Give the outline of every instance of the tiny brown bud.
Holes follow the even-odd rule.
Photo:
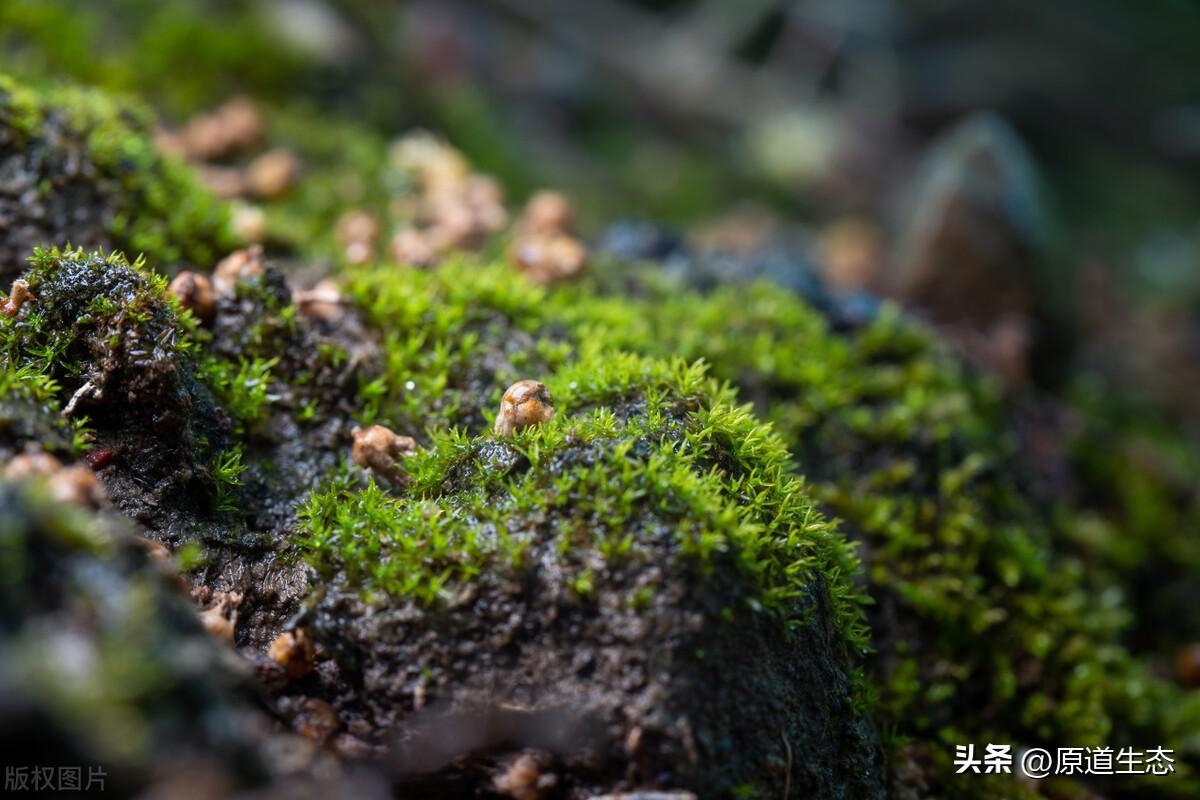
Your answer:
[[[152,141],[158,153],[164,156],[182,159],[186,158],[188,154],[186,141],[183,135],[175,131],[162,126],[156,126],[152,133]]]
[[[390,245],[390,252],[392,259],[398,263],[421,267],[428,267],[436,263],[437,255],[435,248],[426,235],[413,228],[407,228],[396,232],[393,236]]]
[[[49,482],[52,497],[59,502],[73,505],[100,508],[106,503],[107,496],[102,484],[91,469],[81,464],[76,464],[60,469],[50,475]]]
[[[379,225],[374,216],[364,211],[354,210],[344,213],[337,223],[337,236],[339,243],[346,247],[355,243],[372,244],[379,236]]]
[[[304,629],[300,628],[293,631],[285,631],[277,636],[272,642],[268,650],[269,657],[283,668],[288,677],[294,679],[302,678],[312,670],[314,655],[314,649]]]
[[[218,108],[216,113],[223,127],[227,147],[233,151],[242,151],[255,146],[262,140],[265,126],[258,106],[250,97],[238,96],[231,99]]]
[[[9,317],[14,317],[25,303],[37,300],[29,289],[28,283],[21,278],[13,281],[9,295],[0,306],[0,312]]]
[[[243,241],[250,243],[257,243],[263,241],[266,236],[266,219],[264,211],[258,206],[247,204],[240,204],[234,208],[231,220],[231,226],[235,234]]]
[[[498,794],[517,800],[538,800],[542,795],[538,785],[538,781],[540,774],[540,768],[536,759],[528,753],[523,753],[510,763],[505,771],[495,776],[493,783],[493,788]]]
[[[430,223],[429,239],[438,249],[464,248],[475,247],[481,242],[483,232],[476,222],[475,214],[460,193],[452,191],[434,193],[427,199],[426,210]]]
[[[41,450],[31,450],[31,451],[17,455],[7,464],[4,473],[4,477],[10,480],[21,480],[36,476],[49,476],[55,474],[61,469],[61,462],[53,456]]]
[[[198,115],[190,119],[180,135],[182,146],[189,158],[204,160],[223,158],[249,149],[258,144],[262,138],[264,128],[261,114],[254,101],[246,97],[235,97],[211,112]]]
[[[535,193],[528,201],[521,217],[520,226],[523,232],[533,234],[549,234],[568,233],[573,229],[574,215],[570,201],[561,193],[549,190],[543,190]]]
[[[398,435],[384,426],[374,425],[364,429],[355,427],[352,432],[354,440],[352,450],[352,460],[359,466],[370,470],[393,482],[404,483],[407,477],[397,465],[398,460],[416,451],[417,447],[414,438]]]
[[[533,282],[539,285],[549,285],[575,276],[581,272],[586,264],[587,254],[586,248],[575,238],[566,234],[532,234],[520,236],[514,243],[511,253],[514,264]]]
[[[211,319],[215,311],[216,299],[216,293],[212,280],[207,276],[184,269],[172,281],[169,286],[169,291],[177,297],[183,307],[190,310],[197,318],[205,321]]]
[[[113,461],[117,454],[113,448],[103,447],[94,447],[85,454],[84,459],[92,469],[98,471],[105,468]]]
[[[281,196],[291,188],[299,177],[300,165],[298,157],[287,149],[273,149],[257,157],[248,165],[245,176],[248,192],[255,197],[262,199],[272,199]]]
[[[261,246],[254,245],[245,249],[234,251],[219,262],[214,270],[212,282],[217,291],[226,295],[232,294],[238,282],[260,276],[264,269],[264,265]]]
[[[823,231],[820,242],[820,262],[823,276],[830,288],[837,292],[851,292],[869,289],[875,283],[882,271],[886,254],[882,231],[871,222],[855,218],[848,218],[834,222]]]
[[[155,540],[143,537],[136,537],[136,541],[143,549],[150,560],[156,563],[167,565],[171,563],[171,554],[169,549],[161,543]]]
[[[473,211],[477,226],[487,233],[495,233],[505,228],[508,223],[508,214],[503,203],[503,193],[500,185],[492,176],[476,174],[471,176],[463,189],[464,198]]]
[[[544,384],[531,380],[522,380],[510,386],[504,393],[494,427],[495,434],[504,437],[511,436],[515,431],[544,423],[553,417],[555,413],[552,399]]]
[[[462,186],[470,174],[470,166],[464,157],[457,151],[448,147],[444,147],[429,154],[420,171],[425,192],[436,192],[449,188]]]
[[[369,263],[374,257],[374,248],[370,243],[362,241],[348,243],[343,249],[343,257],[346,262],[351,265],[361,265]]]
[[[241,171],[235,168],[209,165],[198,166],[199,175],[206,188],[220,198],[228,200],[239,197],[246,193],[247,189],[245,177]]]
[[[292,294],[293,302],[301,315],[331,321],[337,320],[343,312],[345,301],[337,284],[334,280],[327,278],[320,281],[310,289],[295,289]]]
[[[234,637],[238,616],[238,608],[242,601],[242,596],[235,592],[216,592],[211,595],[212,605],[198,613],[201,623],[210,634],[230,645],[234,643]]]

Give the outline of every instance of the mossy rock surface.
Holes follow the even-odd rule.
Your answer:
[[[73,88],[35,90],[0,74],[0,218],[6,223],[0,241],[0,281],[6,285],[24,269],[25,260],[35,247],[72,245],[93,249],[118,249],[150,257],[160,270],[172,271],[183,263],[209,266],[217,255],[236,243],[228,229],[228,210],[205,190],[187,167],[158,155],[151,141],[149,115],[92,90]]]
[[[1195,582],[1195,551],[1184,534],[1195,518],[1193,495],[1084,439],[1089,506],[1046,477],[1072,470],[1062,447],[1046,464],[1028,458],[1018,413],[989,380],[971,372],[927,330],[887,305],[852,314],[809,285],[798,263],[770,261],[755,273],[787,281],[802,297],[768,283],[714,287],[710,267],[597,261],[584,281],[544,291],[490,256],[453,258],[429,273],[387,263],[345,268],[339,279],[347,300],[317,314],[294,307],[288,280],[269,263],[219,299],[213,318],[200,325],[168,295],[163,277],[184,261],[207,266],[223,248],[223,209],[197,190],[192,173],[150,153],[143,122],[96,94],[72,90],[37,93],[0,83],[0,157],[18,179],[46,191],[1,246],[12,248],[17,276],[34,241],[84,242],[150,253],[150,266],[80,250],[38,251],[26,276],[37,299],[0,323],[0,448],[7,457],[36,444],[66,459],[88,455],[117,507],[167,546],[203,549],[190,581],[245,596],[235,644],[257,664],[282,718],[312,698],[331,704],[345,730],[392,753],[396,790],[414,793],[485,791],[518,750],[532,750],[567,795],[655,785],[741,795],[883,796],[1029,797],[1028,789],[1004,777],[954,776],[954,744],[1177,746],[1176,775],[1094,785],[1111,797],[1195,795],[1200,701],[1166,679],[1160,651],[1129,635],[1131,612],[1158,607],[1150,587],[1163,574],[1182,597]],[[291,265],[318,274],[342,200],[321,179],[269,211],[305,255]],[[354,426],[379,423],[416,438],[421,452],[400,464],[409,481],[384,485],[347,463]],[[554,420],[505,440],[490,433],[504,387],[527,377],[546,382],[559,405]],[[286,682],[263,654],[276,633],[301,624],[321,645],[315,671]],[[380,140],[357,139],[355,163],[384,164]],[[1194,631],[1188,603],[1162,597]],[[374,183],[353,196],[384,202]],[[1086,788],[1070,782],[1053,788],[1068,797]],[[1134,564],[1169,566],[1150,575]]]
[[[5,655],[0,671],[0,759],[8,768],[79,767],[81,789],[93,778],[106,791],[128,796],[154,785],[178,787],[179,776],[189,769],[194,779],[217,793],[266,786],[274,770],[264,743],[271,730],[268,713],[258,701],[249,670],[203,630],[168,570],[154,563],[130,533],[128,522],[111,511],[99,516],[56,503],[40,484],[17,485],[0,483],[0,647]]]
[[[145,516],[146,506],[155,507],[167,496],[181,496],[189,489],[211,484],[207,466],[229,442],[230,424],[225,414],[218,409],[208,388],[197,380],[190,330],[195,324],[166,290],[166,279],[116,255],[105,256],[74,251],[37,251],[25,276],[35,299],[2,325],[8,365],[52,383],[57,409],[89,430],[91,451],[104,454],[103,463],[118,462],[125,468],[111,472],[109,492],[119,501],[130,498],[124,509],[133,516]]]
[[[136,465],[119,460],[101,473],[121,507],[152,509],[140,521],[163,542],[203,542],[209,559],[196,576],[216,589],[246,592],[239,643],[256,650],[298,618],[318,637],[325,665],[302,683],[282,687],[280,703],[320,696],[374,742],[399,732],[415,772],[430,766],[423,744],[445,732],[445,720],[490,719],[489,691],[524,709],[520,723],[574,726],[584,744],[548,755],[579,789],[654,783],[779,791],[791,752],[791,783],[821,793],[878,792],[884,774],[875,740],[881,722],[915,739],[890,757],[921,765],[916,779],[951,797],[959,789],[943,756],[963,736],[1018,742],[1171,739],[1195,713],[1120,647],[1121,608],[1109,596],[1106,615],[1079,614],[1100,596],[1069,557],[1055,553],[1051,523],[1027,496],[989,391],[909,323],[887,314],[848,338],[832,334],[822,314],[763,285],[699,295],[653,278],[635,301],[581,286],[548,292],[523,284],[503,266],[461,262],[428,274],[385,265],[357,271],[346,283],[363,316],[332,327],[356,333],[339,342],[326,321],[297,314],[270,269],[223,301],[210,328],[199,328],[162,295],[162,282],[114,258],[45,254],[28,277],[75,319],[65,346],[33,329],[34,302],[5,324],[13,393],[57,412],[85,377],[129,352],[86,343],[108,341],[94,317],[77,324],[89,292],[150,311],[136,324],[178,336],[170,373],[199,375],[186,392],[221,406],[241,462],[229,512],[214,506],[219,487],[149,495],[120,489]],[[354,423],[381,422],[419,437],[422,452],[402,464],[412,482],[385,490],[343,463]],[[489,434],[498,397],[510,380],[531,375],[544,379],[559,403],[552,422],[504,441]],[[533,735],[512,742],[470,741],[479,760],[403,780],[474,786],[513,747],[547,745]],[[785,438],[765,428],[700,366],[655,353],[705,357],[759,404]],[[827,522],[817,503],[836,512],[866,548],[865,580],[845,536]],[[132,385],[157,398],[162,372],[149,363]],[[122,436],[121,417],[97,413],[92,436]],[[876,596],[868,641],[858,600],[865,588]],[[868,643],[877,648],[867,684],[856,674]],[[351,370],[351,340],[374,343]],[[1046,629],[1069,646],[1038,650]],[[815,477],[807,486],[790,475],[796,466]],[[635,728],[643,757],[625,750]]]
[[[361,689],[354,700],[376,724],[405,733],[404,758],[428,768],[429,750],[455,751],[436,715],[449,713],[486,730],[463,740],[479,747],[520,746],[549,749],[566,768],[570,786],[600,792],[615,785],[679,787],[726,795],[741,785],[772,796],[787,784],[822,797],[882,797],[882,756],[852,673],[860,631],[841,576],[854,570],[853,555],[806,500],[801,483],[785,474],[786,453],[779,442],[692,367],[613,354],[564,368],[547,379],[560,398],[555,419],[510,440],[442,434],[408,464],[413,481],[401,498],[341,481],[314,495],[304,508],[301,547],[318,568],[322,597],[313,610],[314,629]],[[489,718],[513,706],[529,717],[515,743],[487,730]],[[553,711],[569,735],[555,742],[537,716]],[[413,715],[426,702],[438,711]]]

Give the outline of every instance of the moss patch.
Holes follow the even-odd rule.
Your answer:
[[[194,174],[183,165],[157,154],[149,137],[149,115],[132,104],[118,102],[97,92],[72,87],[32,90],[0,74],[0,174],[5,175],[0,210],[8,222],[5,236],[0,243],[0,280],[15,278],[33,247],[72,244],[88,248],[118,249],[147,256],[164,272],[181,263],[207,265],[235,243],[228,228],[228,209],[200,186]]]
[[[555,387],[557,372],[583,375],[598,367],[590,354],[615,349],[661,357],[705,358],[716,376],[730,381],[777,427],[825,510],[864,545],[866,587],[876,602],[869,615],[876,654],[870,658],[883,720],[896,735],[938,754],[967,739],[1032,744],[1137,744],[1146,738],[1176,743],[1188,761],[1197,705],[1121,646],[1130,611],[1104,574],[1089,571],[1078,550],[1061,545],[1062,525],[1075,513],[1040,500],[1010,434],[998,389],[970,373],[926,332],[891,310],[850,335],[833,334],[820,313],[768,284],[726,288],[700,296],[644,267],[635,277],[633,295],[607,296],[589,284],[546,292],[517,281],[505,267],[460,263],[431,274],[380,268],[351,274],[350,287],[384,334],[385,375],[360,389],[365,415],[422,436],[443,456],[454,441],[467,454],[480,445],[470,437],[448,440],[440,432],[453,425],[483,431],[505,382],[533,374]],[[428,524],[407,500],[387,513],[402,529]],[[1185,791],[1194,779],[1186,762],[1172,779],[1149,782],[1158,789]],[[926,778],[953,791],[941,757],[934,755]],[[468,509],[487,505],[482,499],[462,501]],[[452,568],[446,580],[463,578]],[[342,523],[354,526],[354,511]]]

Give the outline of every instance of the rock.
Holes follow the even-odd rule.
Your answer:
[[[70,399],[63,404],[64,416],[87,415],[96,429],[94,446],[101,450],[137,452],[137,457],[125,463],[130,470],[109,476],[108,492],[119,505],[135,496],[146,502],[146,486],[161,494],[196,482],[203,486],[210,457],[222,445],[227,423],[215,407],[210,391],[198,381],[191,357],[178,346],[181,331],[164,286],[117,255],[103,258],[74,251],[39,253],[26,277],[41,300],[46,329],[25,331],[16,341],[23,352],[40,347],[46,330],[63,332],[61,361],[50,366]],[[96,496],[79,482],[95,478],[83,467],[69,490],[63,483],[64,496]]]
[[[911,211],[888,284],[900,299],[931,314],[938,322],[971,324],[983,328],[1005,314],[1025,314],[1031,309],[1034,274],[1032,263],[1045,237],[1035,166],[1015,131],[1001,117],[985,114],[968,118],[932,144],[912,190]]]
[[[596,250],[600,254],[624,261],[666,261],[678,256],[685,256],[686,247],[682,237],[678,232],[646,220],[624,220],[609,225],[601,234],[596,244]]]
[[[245,673],[200,629],[185,601],[128,532],[125,520],[68,513],[32,488],[0,482],[0,545],[6,555],[5,581],[0,582],[0,650],[4,655],[0,678],[0,750],[9,765],[42,765],[50,754],[102,772],[105,790],[130,797],[191,767],[229,788],[245,790],[269,780],[275,771],[268,742],[270,724]]]
[[[181,262],[210,263],[216,252],[233,244],[225,211],[181,164],[162,159],[150,140],[150,124],[140,112],[124,107],[93,91],[74,88],[35,91],[0,75],[0,285],[6,285],[26,268],[26,259],[36,246],[68,243],[88,249],[122,249],[144,253],[162,272],[172,272]],[[119,148],[104,144],[119,141]]]
[[[311,542],[338,541],[356,531],[355,548],[386,568],[366,567],[334,547],[309,553],[326,591],[315,599],[305,625],[324,651],[340,664],[352,664],[363,681],[343,700],[392,737],[400,787],[418,796],[466,780],[491,755],[505,765],[494,787],[514,797],[540,797],[540,775],[554,773],[557,792],[595,794],[619,785],[661,783],[722,795],[746,783],[774,796],[789,780],[797,795],[883,797],[883,772],[875,731],[856,709],[845,646],[834,620],[835,606],[821,578],[792,584],[785,608],[755,610],[756,578],[739,568],[738,539],[726,538],[726,550],[699,556],[684,531],[711,529],[715,508],[678,503],[674,481],[692,474],[720,496],[719,479],[685,458],[655,467],[658,479],[642,472],[661,457],[658,442],[675,442],[672,453],[688,453],[688,420],[713,400],[635,379],[587,398],[624,422],[605,438],[593,439],[596,419],[572,402],[556,396],[568,435],[555,436],[554,421],[545,425],[536,462],[500,456],[508,440],[435,441],[421,460],[446,471],[425,475],[404,500],[382,497],[377,489],[331,488],[314,496],[300,514]],[[794,510],[755,523],[784,529],[802,523]],[[774,462],[750,461],[745,473],[770,482]],[[624,540],[623,555],[602,555],[609,536]],[[725,445],[717,445],[705,463],[725,463]],[[661,414],[648,415],[646,392],[652,392]],[[724,429],[711,433],[714,443],[738,436]],[[535,770],[523,751],[545,752]],[[805,765],[787,776],[787,763]]]

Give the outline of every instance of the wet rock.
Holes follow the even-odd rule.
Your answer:
[[[61,332],[62,360],[52,368],[64,388],[63,414],[68,416],[87,415],[95,428],[95,448],[137,454],[124,462],[126,469],[108,479],[109,494],[117,504],[132,514],[161,499],[166,493],[207,479],[207,463],[215,448],[220,447],[228,423],[215,406],[209,391],[198,381],[191,358],[178,347],[182,334],[163,287],[116,255],[107,258],[75,252],[41,254],[27,278],[43,302],[44,328],[30,330],[17,340],[20,348],[37,348],[48,331]],[[147,496],[146,486],[154,487],[153,496]]]

